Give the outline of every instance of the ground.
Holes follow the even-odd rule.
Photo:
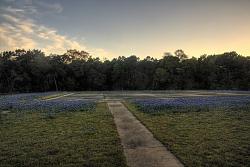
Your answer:
[[[131,103],[131,100],[152,98],[155,99],[163,99],[183,97],[226,96],[250,95],[250,92],[238,91],[115,91],[107,92],[66,92],[51,94],[41,99],[53,101],[63,95],[72,94],[62,98],[73,102],[78,99],[93,100],[98,104],[95,111],[86,111],[62,112],[49,114],[45,112],[37,111],[27,111],[17,112],[0,109],[0,166],[82,166],[119,167],[126,166],[125,159],[120,140],[111,114],[106,105],[106,101],[122,101],[128,108],[154,135],[159,140],[187,166],[249,166],[250,162],[250,130],[250,108],[238,108],[234,110],[226,110],[216,109],[203,112],[167,112],[156,114],[151,114],[143,113]]]
[[[250,112],[249,108],[244,108],[234,111],[226,111],[222,109],[215,109],[210,111],[198,112],[164,112],[156,114],[151,114],[140,112],[133,104],[127,103],[125,104],[135,116],[150,129],[156,138],[158,139],[167,147],[187,166],[197,167],[210,166],[226,167],[233,166],[249,166],[250,162],[249,153],[250,147]]]
[[[110,167],[125,166],[125,160],[116,129],[111,113],[109,112],[105,103],[101,103],[97,105],[96,111],[82,112],[62,112],[52,116],[39,112],[16,113],[12,112],[7,115],[2,116],[0,131],[0,165],[5,167],[12,166],[73,166]]]

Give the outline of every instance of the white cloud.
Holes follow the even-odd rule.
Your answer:
[[[57,30],[43,25],[38,25],[35,21],[27,17],[27,12],[23,9],[14,8],[9,6],[3,10],[0,16],[0,20],[4,20],[0,24],[0,51],[20,49],[40,49],[47,54],[54,53],[60,54],[64,53],[69,49],[85,50],[94,56],[104,57],[108,57],[112,56],[112,54],[101,48],[90,47],[86,47],[83,43],[76,40],[76,38],[71,38],[67,36],[59,34]],[[58,5],[52,5],[51,9],[52,8],[59,12],[63,9]],[[45,6],[47,4],[39,4]]]
[[[34,42],[31,38],[22,35],[24,34],[15,27],[9,24],[1,24],[0,27],[0,39],[1,43],[0,44],[0,48],[2,51],[5,50],[11,50],[21,48],[29,49],[34,48],[36,48],[36,42]]]
[[[3,9],[10,12],[19,13],[30,15],[35,15],[33,14],[40,15],[55,13],[60,13],[63,11],[63,7],[60,3],[52,2],[54,1],[46,2],[38,0],[17,0],[19,1],[11,0],[4,1],[7,3],[7,6]]]
[[[5,14],[1,16],[5,19],[5,22],[0,24],[1,47],[2,50],[14,49],[18,48],[31,49],[36,48],[44,50],[47,53],[63,53],[68,49],[72,49],[72,48],[81,50],[87,48],[78,42],[73,40],[68,37],[61,35],[54,29],[39,25],[35,24],[34,21],[24,19],[13,16],[14,15]]]
[[[63,8],[61,4],[57,3],[46,3],[42,1],[34,1],[35,5],[36,4],[41,8],[48,9],[46,10],[50,12],[61,13],[63,10]]]
[[[15,0],[3,0],[6,2],[15,2]]]
[[[89,52],[94,54],[94,56],[102,58],[114,58],[117,56],[113,54],[113,53],[102,48],[88,48],[88,50]]]
[[[2,13],[2,17],[8,22],[12,22],[17,23],[19,22],[19,19],[16,17],[11,16],[13,15],[3,14]]]
[[[23,13],[26,11],[24,9],[20,9],[14,8],[10,6],[8,6],[8,7],[4,9],[7,11],[13,13],[18,13],[19,12]]]

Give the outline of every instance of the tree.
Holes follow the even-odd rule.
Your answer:
[[[184,52],[183,50],[179,49],[175,51],[175,56],[177,57],[182,61],[188,58],[188,57]]]
[[[54,54],[47,56],[40,50],[27,50],[19,49],[15,51],[5,51],[0,53],[0,92],[8,93],[17,92],[27,92],[67,90],[70,91],[75,90],[79,91],[84,90],[125,90],[166,89],[229,89],[250,90],[250,57],[245,57],[240,55],[235,52],[227,52],[222,54],[212,55],[203,55],[198,58],[188,58],[186,54],[181,50],[177,50],[174,55],[168,52],[164,53],[163,59],[155,59],[149,56],[141,60],[137,57],[133,55],[128,57],[121,56],[115,59],[102,61],[98,58],[94,58],[85,51],[69,50],[63,55]]]

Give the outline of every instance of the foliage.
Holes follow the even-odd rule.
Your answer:
[[[177,50],[173,56],[171,53],[165,53],[162,59],[155,59],[149,56],[141,60],[135,56],[126,57],[122,56],[109,60],[102,61],[98,58],[93,58],[86,51],[68,50],[65,54],[59,55],[54,54],[49,56],[38,50],[18,50],[14,51],[5,51],[0,54],[0,92],[6,93],[15,92],[29,92],[56,91],[104,90],[154,90],[177,89],[233,89],[250,90],[250,57],[246,57],[239,55],[235,52],[230,52],[217,55],[204,55],[199,58],[188,58],[186,54],[181,50]]]

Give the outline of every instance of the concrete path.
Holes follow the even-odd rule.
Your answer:
[[[67,94],[66,94],[54,97],[46,99],[45,98],[46,101],[58,99],[60,98],[69,96],[75,94],[73,93],[69,93]]]
[[[126,157],[128,167],[184,167],[175,156],[166,149],[159,141],[155,139],[150,131],[135,118],[121,102],[113,101],[115,102],[108,102],[108,106],[114,117],[114,119],[124,150],[125,155]]]

